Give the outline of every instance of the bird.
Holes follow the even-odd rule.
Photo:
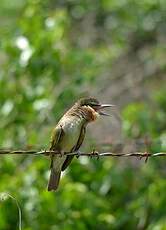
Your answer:
[[[66,153],[77,152],[82,144],[85,136],[87,124],[94,121],[101,115],[109,116],[110,115],[103,111],[103,109],[108,107],[115,106],[110,104],[101,104],[97,99],[90,97],[86,98],[82,98],[77,101],[62,117],[59,121],[54,129],[53,129],[51,138],[50,151],[57,151],[60,155],[54,153],[49,155],[51,155],[50,176],[48,184],[48,191],[56,191],[58,187],[62,171],[63,171],[68,167],[72,160],[74,156],[63,154]]]

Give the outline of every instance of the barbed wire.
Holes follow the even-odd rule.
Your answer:
[[[4,149],[0,149],[0,155],[8,155],[6,154],[16,155],[14,154],[22,155],[26,154],[31,155],[40,155],[49,156],[53,154],[59,155],[60,157],[63,155],[81,157],[81,156],[98,157],[96,158],[103,157],[137,157],[141,159],[145,157],[147,161],[147,158],[152,157],[166,157],[166,152],[148,153],[150,152],[138,152],[122,153],[104,152],[100,153],[94,150],[92,152],[88,152],[88,153],[78,151],[69,153],[69,152],[64,153],[50,150],[39,150],[41,151],[35,150],[18,150]]]

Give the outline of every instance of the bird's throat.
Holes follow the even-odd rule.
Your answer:
[[[69,116],[74,116],[80,119],[84,122],[86,123],[94,121],[98,118],[99,114],[93,109],[89,106],[81,106],[83,107],[77,106],[73,106],[67,113],[66,115]]]

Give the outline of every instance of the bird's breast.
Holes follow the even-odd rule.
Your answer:
[[[71,117],[73,118],[66,118],[62,119],[60,123],[59,123],[63,129],[64,133],[64,135],[61,142],[61,149],[65,152],[70,152],[75,145],[77,144],[79,136],[80,136],[81,129],[83,124],[83,120],[79,118]]]

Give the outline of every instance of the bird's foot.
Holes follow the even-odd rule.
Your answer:
[[[144,156],[145,158],[145,163],[147,163],[149,156],[149,154],[146,150],[146,152],[141,155],[143,156],[140,156],[140,161]]]
[[[65,156],[65,152],[61,150],[59,153],[60,158],[61,157],[64,157]]]
[[[97,158],[98,161],[100,154],[99,156],[99,152],[94,149],[93,149],[91,153],[90,157],[96,156]]]
[[[76,154],[77,154],[76,156],[78,159],[81,155],[81,152],[79,151],[77,151]]]
[[[45,153],[52,158],[53,157],[58,153],[57,150],[53,149],[50,149]]]

